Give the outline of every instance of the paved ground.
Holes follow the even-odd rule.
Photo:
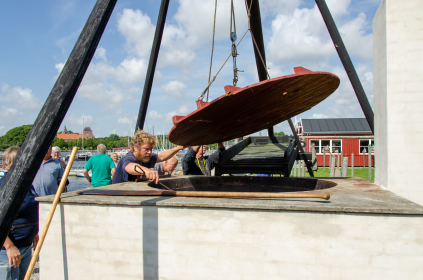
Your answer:
[[[39,260],[37,260],[36,264],[35,264],[33,272],[31,276],[30,280],[39,280]]]

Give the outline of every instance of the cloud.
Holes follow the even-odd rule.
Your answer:
[[[317,63],[337,55],[331,39],[318,8],[315,4],[312,9],[304,8],[296,8],[294,12],[289,14],[278,14],[272,22],[272,34],[267,46],[268,59],[276,64],[280,64],[284,65],[288,62],[294,62],[298,64],[304,64]],[[368,27],[365,14],[361,13],[355,18],[349,19],[348,8],[350,4],[350,0],[343,0],[341,1],[328,1],[328,6],[334,18],[340,18],[339,22],[345,22],[337,26],[349,53],[364,58],[371,58],[372,54],[372,34],[366,34]]]
[[[328,118],[328,116],[324,114],[321,114],[315,113],[309,118],[313,119],[317,119]]]
[[[148,115],[148,120],[159,120],[163,119],[163,115],[159,114],[157,111],[153,110],[149,112]]]
[[[170,81],[170,82],[166,84],[161,86],[162,90],[164,91],[167,96],[180,99],[180,98],[184,98],[186,96],[184,92],[185,88],[186,90],[186,85],[183,83],[176,80],[172,81]]]
[[[151,22],[150,17],[139,10],[123,9],[122,13],[118,15],[118,29],[121,34],[125,37],[126,41],[126,48],[129,53],[136,56],[141,57],[146,57],[149,55],[154,35],[155,30],[155,26]]]
[[[95,54],[95,58],[99,59],[105,62],[107,61],[106,54],[106,49],[102,47],[98,47],[96,50]]]
[[[129,118],[125,117],[123,118],[119,118],[116,123],[119,124],[129,124],[130,122]]]
[[[24,114],[16,109],[17,108],[8,108],[2,105],[0,113],[0,118],[1,116],[2,120],[9,119],[20,116],[23,116]]]
[[[41,107],[42,103],[40,99],[33,94],[31,89],[27,88],[22,88],[18,86],[11,89],[7,84],[2,84],[2,94],[0,94],[0,100],[2,100],[2,104],[8,104],[12,105],[19,104],[19,108],[28,109],[34,111],[38,111]]]
[[[188,104],[183,104],[179,106],[176,111],[169,112],[164,116],[165,123],[169,124],[173,124],[172,120],[173,116],[178,115],[183,115],[181,116],[187,115],[190,111],[190,105]]]
[[[95,125],[96,123],[91,115],[87,115],[83,114],[79,117],[77,117],[73,114],[70,115],[65,117],[64,121],[61,123],[71,126],[77,126],[82,128],[83,125],[85,127]]]

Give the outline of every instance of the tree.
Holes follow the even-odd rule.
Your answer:
[[[119,141],[120,139],[120,137],[118,135],[114,134],[110,134],[110,137],[109,135],[108,140],[113,141]]]
[[[276,132],[275,131],[274,136],[289,136],[287,135],[282,131],[280,132]]]
[[[60,147],[61,148],[67,148],[68,146],[68,145],[63,139],[59,139],[55,144],[55,145]]]
[[[21,146],[24,141],[26,138],[32,126],[33,125],[21,125],[23,126],[16,127],[10,130],[2,137],[1,138],[0,142],[1,148],[6,147],[6,148],[13,145]]]

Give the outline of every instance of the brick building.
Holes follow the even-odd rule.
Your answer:
[[[57,133],[57,135],[58,139],[62,139],[67,142],[67,141],[71,141],[81,139],[84,135],[84,139],[93,139],[95,138],[90,127],[85,127],[83,133],[84,134],[73,133],[69,133],[65,125],[65,127],[62,133]]]

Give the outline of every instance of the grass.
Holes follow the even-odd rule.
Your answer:
[[[366,180],[370,179],[368,178],[369,170],[368,172],[368,167],[364,168],[360,168],[356,167],[354,169],[354,177],[358,177]],[[330,174],[329,167],[326,167],[325,171],[323,167],[319,167],[318,169],[319,170],[314,172],[314,176],[317,177],[330,177]],[[348,168],[347,177],[351,177],[351,168]],[[374,173],[375,169],[373,167],[372,169],[372,182],[374,182]],[[310,177],[308,172],[307,171],[306,167],[305,169],[305,177]]]
[[[368,167],[364,168],[355,167],[354,170],[354,177],[364,178],[362,179],[368,180]],[[330,177],[330,172],[329,167],[326,167],[325,171],[324,168],[319,166],[318,171],[314,171],[314,176],[317,177]],[[305,171],[305,177],[310,177],[306,167],[304,167]],[[374,184],[374,173],[375,169],[373,167],[372,169],[372,181]],[[348,168],[347,177],[351,177],[351,168]],[[254,177],[257,174],[253,174]],[[273,175],[276,176],[280,176],[278,175]]]

